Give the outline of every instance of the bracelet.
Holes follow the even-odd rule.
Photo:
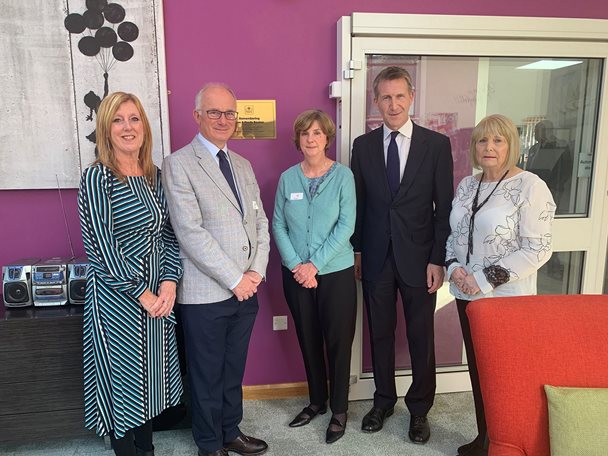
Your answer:
[[[496,265],[492,265],[483,269],[483,272],[486,278],[493,288],[508,282],[510,279],[510,272],[506,269],[500,266]]]

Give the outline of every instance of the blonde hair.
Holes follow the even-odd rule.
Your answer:
[[[336,128],[332,119],[324,112],[320,110],[314,109],[305,111],[298,115],[298,116],[294,122],[294,135],[293,139],[298,151],[301,151],[300,142],[300,137],[301,133],[309,129],[313,122],[317,121],[321,130],[327,136],[327,143],[325,147],[326,152],[335,138],[336,132]]]
[[[111,141],[111,132],[112,122],[118,110],[123,103],[130,101],[134,103],[139,112],[144,134],[143,142],[138,155],[139,162],[148,183],[152,186],[156,184],[157,170],[152,159],[152,134],[150,124],[148,118],[140,101],[135,95],[123,92],[114,92],[105,97],[98,108],[96,126],[96,134],[97,156],[95,163],[100,163],[108,168],[121,180],[125,181],[125,175],[120,171]]]
[[[517,165],[520,157],[520,145],[519,134],[515,125],[509,118],[499,114],[495,114],[486,117],[481,120],[473,130],[470,145],[470,156],[471,162],[475,168],[480,169],[481,167],[476,156],[476,145],[479,140],[484,137],[489,137],[497,135],[504,137],[508,145],[508,154],[504,169],[507,170]]]

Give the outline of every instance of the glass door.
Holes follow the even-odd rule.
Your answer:
[[[604,276],[606,241],[602,220],[605,213],[607,147],[606,128],[600,128],[599,119],[602,113],[608,113],[600,91],[605,80],[606,44],[550,41],[485,39],[388,37],[354,36],[351,41],[349,82],[351,97],[339,113],[348,124],[349,144],[358,136],[381,125],[381,119],[373,103],[372,80],[385,66],[396,65],[406,68],[412,76],[415,87],[415,100],[410,114],[414,122],[449,136],[452,146],[455,185],[473,171],[469,158],[469,144],[471,131],[478,121],[490,114],[499,113],[511,118],[518,127],[522,148],[519,166],[537,174],[547,183],[557,204],[557,217],[554,224],[554,253],[551,259],[539,272],[538,294],[601,293]],[[466,372],[466,362],[455,304],[446,284],[438,293],[435,326],[438,392],[457,391],[469,388]],[[364,306],[360,306],[357,336],[353,354],[351,399],[366,398],[374,394],[370,348]],[[402,314],[398,322],[396,354],[398,394],[404,395],[410,382],[410,366]]]

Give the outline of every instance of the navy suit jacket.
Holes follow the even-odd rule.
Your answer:
[[[351,241],[356,252],[361,252],[363,280],[374,280],[380,272],[386,259],[391,241],[398,272],[402,280],[409,286],[427,287],[426,268],[428,263],[444,266],[446,241],[450,232],[449,217],[453,196],[453,165],[450,141],[446,136],[414,124],[409,153],[404,172],[397,194],[392,198],[387,179],[384,155],[383,128],[378,128],[355,139],[351,159],[351,167],[355,178],[357,198],[357,215],[355,231]]]

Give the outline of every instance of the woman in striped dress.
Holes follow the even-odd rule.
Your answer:
[[[109,433],[116,456],[153,456],[152,418],[167,408],[177,404],[183,391],[178,362],[173,309],[176,293],[176,284],[182,274],[177,243],[170,224],[159,171],[152,161],[152,138],[149,122],[140,102],[134,95],[118,92],[105,97],[98,110],[96,131],[98,158],[82,175],[78,202],[83,239],[90,266],[87,277],[84,323],[85,426],[95,430],[100,437]]]

